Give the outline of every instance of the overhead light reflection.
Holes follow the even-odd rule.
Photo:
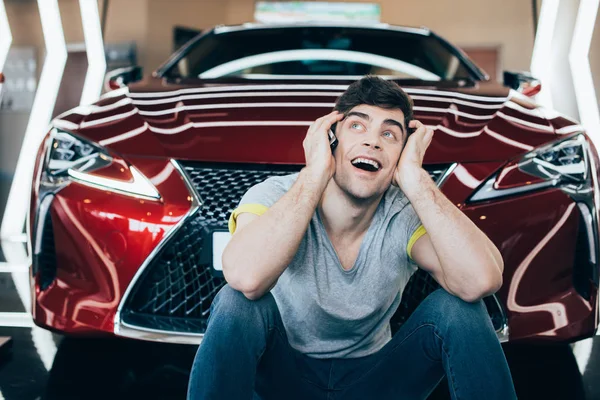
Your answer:
[[[82,23],[86,46],[86,50],[88,62],[88,68],[82,93],[80,103],[82,105],[88,104],[97,100],[101,93],[106,67],[106,63],[97,0],[79,0]]]
[[[560,0],[544,0],[541,7],[536,35],[530,68],[533,75],[540,79],[543,83],[542,89],[536,97],[537,102],[549,108],[553,106],[550,87],[551,87],[551,65],[550,61],[552,52],[552,41],[555,30],[555,25],[557,17]]]
[[[600,4],[600,0],[581,0],[579,4],[579,8],[573,34],[569,56],[569,60],[580,118],[588,134],[596,145],[600,145],[600,114],[589,59],[589,52],[598,10]]]
[[[4,238],[22,235],[28,206],[27,200],[32,177],[37,148],[47,131],[60,85],[67,57],[67,53],[57,0],[37,0],[47,54],[44,63],[23,141],[0,229],[0,237]]]

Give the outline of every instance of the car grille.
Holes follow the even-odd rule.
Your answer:
[[[247,190],[271,176],[282,176],[298,171],[301,166],[272,166],[250,165],[213,166],[201,163],[181,162],[181,165],[200,198],[201,206],[180,228],[147,267],[131,294],[122,312],[122,320],[130,325],[168,331],[191,333],[204,333],[212,299],[225,283],[223,278],[212,272],[212,254],[205,253],[205,244],[212,229],[226,229],[229,216]]]
[[[204,333],[213,298],[225,283],[224,279],[212,270],[212,254],[206,251],[210,233],[214,229],[226,229],[229,216],[247,189],[271,176],[283,176],[298,171],[301,166],[247,165],[216,165],[194,162],[179,162],[198,194],[201,204],[198,210],[178,229],[161,250],[149,263],[136,283],[125,303],[121,315],[122,322],[136,327],[183,333]],[[411,279],[403,294],[402,302],[393,320],[393,326],[399,326],[428,294],[437,288],[437,284],[429,275],[418,270]],[[438,179],[446,169],[440,166],[426,168],[434,180]],[[498,313],[498,327],[503,323],[501,311],[491,313],[493,321]]]

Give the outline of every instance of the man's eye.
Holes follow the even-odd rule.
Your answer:
[[[389,131],[385,131],[384,134],[384,136],[391,138],[394,138],[394,134],[393,133]]]
[[[352,123],[350,127],[352,128],[350,129],[358,129],[362,126],[358,123]]]

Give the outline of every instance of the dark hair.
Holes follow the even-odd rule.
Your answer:
[[[404,114],[406,133],[406,140],[410,134],[409,121],[413,119],[413,101],[397,83],[385,80],[379,77],[369,75],[351,84],[347,89],[337,100],[334,109],[345,115],[352,109],[357,106],[364,104],[389,109],[400,109]]]

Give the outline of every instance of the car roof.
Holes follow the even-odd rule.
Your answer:
[[[354,22],[336,22],[305,21],[294,23],[246,23],[238,25],[219,25],[212,29],[215,34],[220,34],[239,31],[265,29],[286,28],[319,27],[347,28],[368,29],[390,30],[418,34],[426,36],[430,36],[431,32],[427,27],[412,27],[391,25],[386,23]]]

